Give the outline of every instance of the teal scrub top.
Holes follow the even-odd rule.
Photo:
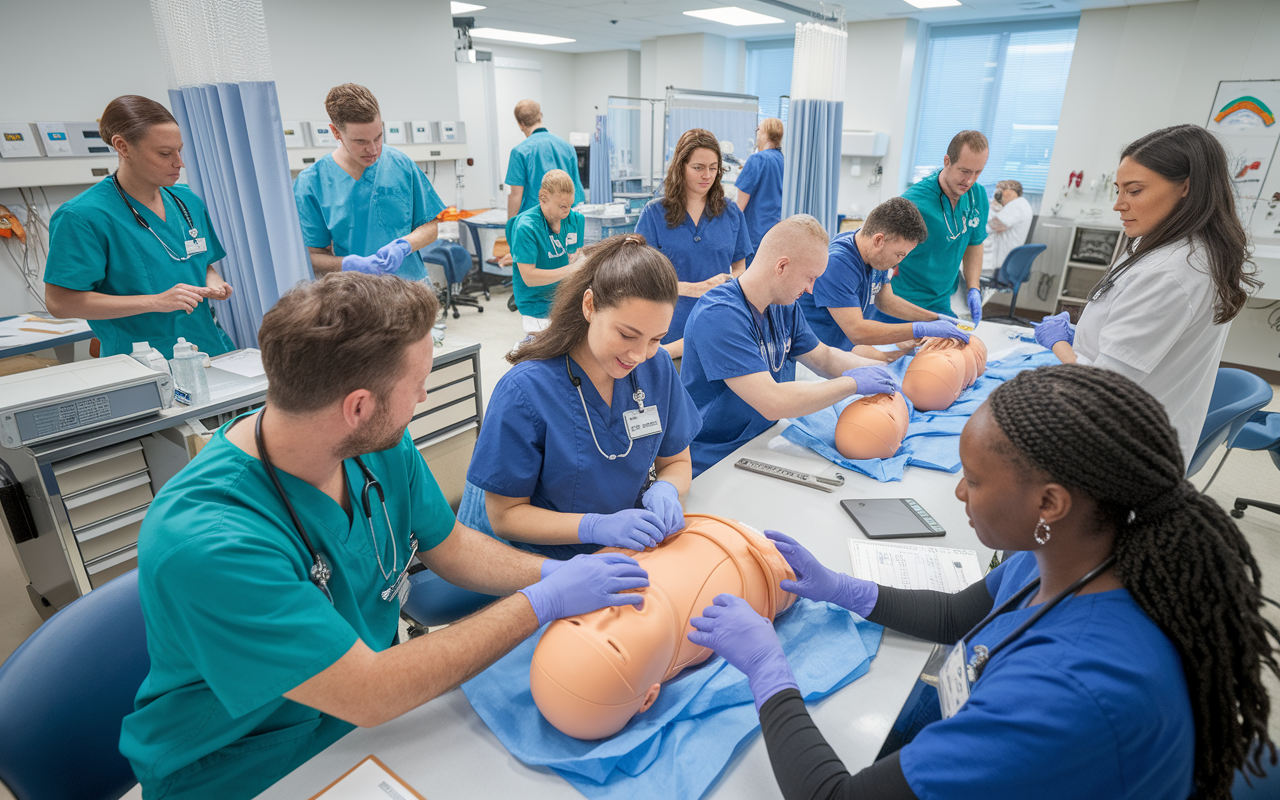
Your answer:
[[[583,242],[585,222],[583,215],[576,211],[570,211],[569,216],[560,222],[560,233],[554,233],[542,212],[541,205],[536,206],[517,215],[511,225],[513,238],[510,249],[516,264],[532,264],[539,269],[553,269],[568,266],[569,256],[580,248]],[[521,314],[542,319],[548,318],[558,283],[539,286],[530,286],[526,284],[520,270],[517,266],[513,271],[513,290],[518,309]]]
[[[207,446],[156,495],[142,524],[138,545],[139,588],[151,670],[137,693],[134,712],[123,720],[119,749],[129,760],[147,798],[251,798],[352,729],[350,724],[282,696],[336,662],[359,639],[375,652],[387,649],[397,635],[398,601],[383,601],[379,594],[396,580],[383,578],[360,499],[365,480],[352,458],[344,463],[352,516],[317,488],[279,469],[277,474],[314,545],[331,563],[333,605],[307,577],[312,560],[261,462],[224,438],[231,423],[219,430]],[[376,491],[370,493],[378,552],[387,571],[404,569],[412,530],[423,552],[442,542],[451,532],[455,517],[407,433],[397,446],[362,457],[384,489],[392,533],[388,532]],[[395,536],[396,564],[392,566],[391,536]]]
[[[328,154],[302,171],[294,183],[294,193],[306,246],[320,248],[333,244],[335,256],[349,255],[370,256],[391,242],[434,220],[445,208],[425,174],[407,155],[392,146],[384,146],[381,156],[355,180]],[[419,253],[415,251],[405,258],[396,274],[410,280],[424,280],[428,274]]]
[[[585,202],[585,193],[581,184],[576,149],[566,141],[548,132],[546,128],[538,128],[513,149],[510,154],[505,182],[508,186],[519,186],[524,188],[518,213],[522,213],[539,205],[539,193],[544,175],[553,169],[561,169],[569,174],[574,184],[574,205]]]
[[[173,260],[157,237],[180,257],[186,253],[185,243],[191,239],[184,217],[168,191],[161,190],[165,213],[164,221],[137,199],[129,198],[129,203],[151,227],[151,232],[139,225],[119,195],[112,180],[105,179],[56,209],[50,223],[50,248],[43,282],[78,291],[91,291],[116,296],[153,295],[163,293],[179,283],[205,287],[208,267],[226,257],[203,201],[184,183],[168,187],[186,206],[200,238],[205,238],[206,250],[183,261]],[[89,320],[90,327],[101,343],[101,357],[132,353],[134,342],[147,341],[169,359],[179,336],[213,356],[236,349],[233,342],[215,321],[209,301],[202,301],[194,311],[150,312],[115,319]]]
[[[964,253],[967,247],[985,242],[989,207],[985,189],[977,183],[961,197],[954,208],[939,186],[939,171],[906,189],[902,196],[915,204],[927,223],[928,239],[916,246],[901,263],[893,283],[895,295],[938,314],[951,315],[950,297],[955,290]]]

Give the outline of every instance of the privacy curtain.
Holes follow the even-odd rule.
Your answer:
[[[216,268],[234,290],[230,300],[215,303],[215,311],[223,328],[239,347],[257,347],[257,332],[264,313],[294,284],[313,278],[294,200],[261,0],[150,0],[167,75],[171,107],[181,129],[188,183],[207,205],[216,232],[228,255]]]
[[[807,213],[817,218],[831,235],[836,234],[843,107],[846,71],[847,34],[843,19],[843,9],[838,6],[824,6],[824,10],[838,9],[837,20],[797,23],[789,112],[784,142],[783,218],[798,213]]]
[[[589,202],[593,204],[606,204],[613,201],[610,168],[610,150],[608,120],[607,115],[595,115],[595,130],[590,143],[590,179]]]

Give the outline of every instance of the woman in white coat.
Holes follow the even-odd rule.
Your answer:
[[[1074,331],[1065,313],[1046,318],[1036,329],[1036,339],[1066,363],[1090,364],[1120,372],[1140,384],[1162,403],[1177,433],[1185,461],[1190,461],[1203,426],[1230,323],[1243,307],[1250,291],[1259,285],[1250,262],[1246,232],[1237,216],[1225,149],[1206,129],[1191,124],[1158,130],[1132,143],[1123,151],[1115,182],[1120,193],[1115,205],[1130,243],[1093,291]]]

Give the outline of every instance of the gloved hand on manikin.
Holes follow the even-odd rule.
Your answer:
[[[886,367],[877,365],[869,366],[859,367],[845,371],[841,376],[853,378],[856,382],[858,393],[864,395],[885,394],[894,395],[900,387],[896,378]]]
[[[342,258],[342,271],[353,271],[376,275],[392,273],[397,271],[407,256],[412,250],[412,246],[405,238],[399,238],[384,246],[371,256],[363,256],[349,255]]]
[[[581,542],[637,550],[654,547],[666,537],[668,531],[662,518],[648,509],[627,509],[611,514],[588,513],[579,521],[578,536]]]
[[[644,493],[641,504],[663,522],[662,533],[664,537],[681,530],[685,527],[683,510],[679,495],[679,490],[670,481],[658,480]]]
[[[754,699],[757,712],[770,697],[785,689],[798,687],[772,623],[754,610],[745,599],[729,594],[719,594],[713,600],[713,604],[703,609],[702,616],[690,618],[690,624],[695,630],[687,633],[689,642],[711,649],[747,676]]]
[[[542,570],[543,579],[519,591],[526,596],[536,615],[540,626],[557,619],[590,612],[606,606],[639,605],[643,602],[643,595],[636,593],[622,593],[649,586],[648,574],[634,559],[619,553],[601,554],[581,554],[550,569],[544,564]]]
[[[796,580],[784,580],[779,583],[783,590],[812,600],[830,602],[865,618],[875,606],[878,596],[878,584],[832,570],[824,566],[806,549],[792,538],[777,531],[765,530],[765,536],[774,542],[777,549],[783,556],[796,574]]]
[[[928,337],[951,338],[968,343],[970,336],[953,323],[940,318],[933,321],[918,321],[912,323],[912,336],[916,338]]]

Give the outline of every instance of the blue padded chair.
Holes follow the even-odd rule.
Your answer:
[[[431,570],[423,570],[410,575],[410,590],[401,612],[412,624],[409,631],[411,638],[423,632],[426,628],[449,624],[473,613],[500,598],[464,589],[448,582]]]
[[[445,296],[442,304],[447,314],[450,309],[454,318],[460,317],[458,306],[474,307],[483,313],[484,308],[478,299],[463,292],[462,287],[468,273],[472,266],[471,256],[463,247],[455,243],[446,241],[436,241],[419,251],[424,261],[442,266],[445,277]]]
[[[1029,280],[1032,264],[1037,257],[1047,249],[1046,244],[1023,244],[1011,250],[994,276],[980,278],[980,288],[1012,293],[1008,315],[982,318],[987,321],[1006,322],[1030,327],[1034,324],[1029,320],[1016,315],[1016,302],[1021,285]]]
[[[1254,413],[1241,429],[1234,443],[1234,448],[1254,451],[1267,450],[1274,464],[1280,469],[1280,412],[1259,411]],[[1275,513],[1280,514],[1280,504],[1276,503],[1242,498],[1237,498],[1231,511],[1233,517],[1242,518],[1246,508],[1251,506]]]
[[[117,800],[138,783],[129,764],[118,750],[122,718],[133,711],[135,695],[150,669],[136,569],[83,596],[52,616],[0,666],[0,780],[21,800]]]
[[[1253,414],[1271,401],[1273,393],[1271,386],[1262,378],[1244,370],[1229,368],[1219,368],[1212,393],[1208,412],[1200,436],[1199,442],[1187,467],[1187,477],[1192,476],[1205,466],[1210,456],[1219,445],[1225,443],[1228,449],[1213,474],[1201,491],[1207,491],[1228,457],[1237,437]]]

